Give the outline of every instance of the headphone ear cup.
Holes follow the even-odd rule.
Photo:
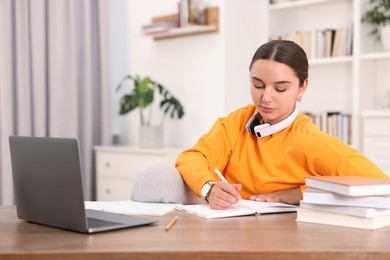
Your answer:
[[[258,125],[260,124],[260,114],[258,113],[256,113],[248,122],[246,125],[246,127],[247,131],[253,135],[255,135],[255,133],[254,128]]]

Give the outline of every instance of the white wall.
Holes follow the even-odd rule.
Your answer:
[[[236,108],[241,107],[245,104],[252,103],[250,95],[249,82],[249,65],[253,55],[259,46],[268,39],[267,22],[268,18],[267,1],[249,0],[242,1],[236,0],[227,0],[225,4],[224,26],[225,30],[225,80],[225,113],[229,112]]]
[[[111,20],[110,29],[111,36],[110,46],[111,78],[110,82],[111,90],[111,100],[112,108],[111,112],[112,118],[112,132],[113,136],[120,136],[120,140],[114,141],[117,142],[129,143],[128,130],[128,121],[126,117],[121,116],[118,114],[120,97],[124,92],[117,92],[116,87],[122,77],[128,73],[128,50],[129,52],[128,43],[128,37],[126,37],[128,26],[127,4],[128,0],[116,0],[114,1],[110,1],[110,22]]]
[[[225,115],[232,110],[250,103],[248,68],[251,57],[258,46],[266,40],[267,33],[262,27],[262,19],[266,19],[266,1],[248,0],[243,3],[239,0],[215,0],[203,1],[209,6],[220,6],[220,31],[216,33],[158,41],[154,41],[151,37],[143,36],[140,32],[141,26],[150,22],[152,17],[175,13],[177,9],[177,0],[154,1],[150,0],[129,0],[128,5],[128,40],[128,73],[134,74],[149,75],[167,87],[182,103],[185,109],[185,116],[180,120],[165,119],[165,142],[167,146],[191,146],[203,133],[207,132],[217,118]],[[121,139],[131,144],[138,144],[139,117],[137,112],[132,112],[125,117],[129,124],[128,140],[125,133],[121,127]],[[155,116],[157,111],[153,111]]]

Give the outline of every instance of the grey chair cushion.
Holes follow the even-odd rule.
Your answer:
[[[201,203],[205,203],[203,199],[197,197],[195,193],[190,190],[183,180],[177,169],[173,166],[161,161],[156,161],[145,165],[138,171],[134,178],[133,183],[131,196],[131,200],[141,202],[168,203],[179,203],[184,204]]]

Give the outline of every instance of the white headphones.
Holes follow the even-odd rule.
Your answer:
[[[247,122],[246,127],[247,131],[253,135],[255,135],[259,138],[265,137],[282,130],[286,128],[294,121],[298,114],[298,111],[296,107],[295,110],[288,117],[277,123],[273,125],[267,122],[263,124],[260,124],[260,119],[262,118],[260,114],[261,113],[257,113]]]

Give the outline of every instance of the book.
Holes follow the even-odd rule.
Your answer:
[[[390,195],[376,196],[357,196],[353,197],[326,191],[320,190],[313,188],[309,188],[303,191],[303,202],[308,203],[327,205],[343,206],[364,207],[369,207],[381,209],[390,209]]]
[[[388,180],[365,177],[359,176],[314,176],[310,177],[305,177],[306,185],[310,187],[333,192],[345,195],[352,196],[359,196],[382,195],[390,195],[390,179]]]
[[[157,34],[162,33],[169,32],[171,28],[162,26],[163,27],[152,27],[144,29],[142,31],[143,34],[148,35]]]
[[[334,44],[335,29],[327,28],[329,29],[325,29],[325,49],[325,57],[331,57],[332,55]]]
[[[314,59],[315,58],[324,58],[326,55],[326,35],[325,30],[321,29],[316,29],[315,32],[315,37],[316,51]]]
[[[203,218],[208,219],[224,218],[231,217],[261,214],[279,213],[286,212],[295,212],[298,206],[281,203],[261,202],[247,200],[240,200],[239,203],[233,205],[229,208],[221,210],[212,209],[206,204],[179,205],[176,209],[177,210]]]
[[[158,22],[153,22],[149,24],[142,25],[142,29],[146,29],[158,27],[174,28],[178,27],[177,22],[171,21],[160,21]]]
[[[180,27],[185,27],[189,25],[189,0],[180,0],[179,3],[179,21]]]
[[[390,209],[381,209],[365,207],[345,206],[324,205],[322,204],[307,203],[301,200],[299,208],[300,207],[301,208],[314,210],[327,212],[334,213],[349,215],[363,217],[372,217],[389,215],[390,217]]]
[[[303,208],[298,208],[296,221],[300,222],[304,222],[320,224],[339,226],[346,227],[364,229],[373,230],[381,228],[390,225],[390,215],[379,216],[371,217],[362,217],[343,214],[327,212],[323,211],[307,209]]]
[[[142,26],[142,33],[146,35],[155,34],[166,32],[168,32],[170,29],[177,28],[177,22],[169,21],[159,21],[161,22],[156,22]]]
[[[178,206],[182,204],[158,203],[146,203],[133,201],[129,200],[123,201],[85,201],[85,208],[88,209],[100,210],[110,212],[128,215],[137,215],[158,216],[162,216],[174,210]]]

